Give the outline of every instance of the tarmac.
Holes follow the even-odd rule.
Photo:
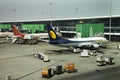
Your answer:
[[[116,45],[115,43],[111,43],[109,47],[100,49],[96,54],[100,54],[113,57],[113,62],[116,64],[104,66],[97,66],[96,59],[96,57],[95,56],[83,57],[80,56],[80,53],[74,53],[68,50],[67,48],[55,46],[45,42],[39,42],[39,43],[35,45],[19,44],[13,44],[10,42],[3,42],[5,43],[0,43],[0,80],[6,80],[6,76],[10,75],[13,78],[17,80],[120,80],[120,75],[119,77],[120,71],[120,50],[118,50]],[[60,75],[56,75],[50,78],[51,79],[42,78],[41,72],[42,68],[46,67],[50,67],[58,65],[63,65],[64,68],[64,66],[66,62],[73,62],[75,63],[75,67],[78,71],[75,73],[65,73]],[[43,53],[49,56],[50,62],[44,62],[41,60],[33,56],[34,53],[39,53],[39,52]]]

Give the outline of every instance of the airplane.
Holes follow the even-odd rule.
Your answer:
[[[8,41],[7,42],[10,40],[11,40],[11,39],[13,35],[13,33],[8,31],[3,32],[2,33],[0,29],[0,43]]]
[[[79,49],[84,48],[93,49],[97,49],[101,46],[105,46],[105,45],[108,41],[106,38],[102,37],[96,37],[82,38],[73,38],[69,39],[63,38],[58,36],[51,26],[48,24],[46,26],[48,31],[49,39],[49,43],[52,44],[56,45],[70,48],[71,47],[75,49],[76,48],[81,48]]]
[[[48,39],[48,33],[44,33],[30,34],[25,34],[21,33],[15,25],[12,25],[13,34],[14,34],[13,38],[12,43],[22,43],[33,44],[38,42],[38,40],[42,40],[41,41],[45,39]]]
[[[8,31],[4,32],[0,32],[0,36],[1,38],[12,37],[13,33],[11,32],[6,32]]]

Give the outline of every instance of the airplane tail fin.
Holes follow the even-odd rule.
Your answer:
[[[19,31],[15,25],[12,25],[12,29],[15,36],[24,37],[24,34],[23,34]]]
[[[65,43],[69,40],[59,37],[57,34],[49,24],[46,25],[48,31],[49,39],[49,43],[54,44],[58,44]]]

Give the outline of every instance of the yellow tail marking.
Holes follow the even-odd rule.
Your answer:
[[[56,39],[56,36],[54,32],[52,31],[49,32],[52,39]]]

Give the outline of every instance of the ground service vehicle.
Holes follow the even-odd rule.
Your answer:
[[[44,61],[45,62],[46,62],[50,61],[47,55],[46,55],[42,53],[36,53],[32,55],[35,55],[33,56]]]
[[[101,55],[97,55],[96,58],[97,65],[100,66],[109,65],[114,64],[113,61],[113,57],[108,57]]]
[[[117,48],[118,49],[120,50],[120,45],[118,45]]]
[[[77,72],[77,69],[74,68],[75,66],[73,62],[69,62],[67,63],[66,63],[64,68],[63,69],[62,65],[58,65],[51,67],[46,67],[42,69],[42,78],[50,78],[57,74],[58,75],[65,73],[63,72],[72,73]]]
[[[78,71],[74,68],[75,66],[73,62],[69,62],[65,64],[65,71],[69,73],[70,73]]]
[[[45,78],[49,78],[53,76],[53,72],[51,68],[43,68],[42,71],[42,77]]]
[[[55,65],[54,74],[59,74],[57,75],[64,73],[62,66],[63,65],[57,65],[56,67]]]

